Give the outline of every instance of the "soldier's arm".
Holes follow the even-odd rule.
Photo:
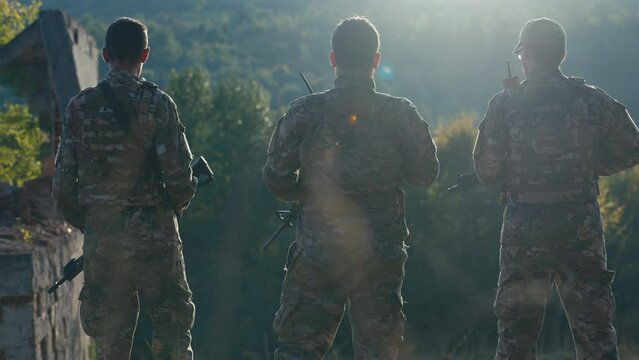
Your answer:
[[[162,181],[165,186],[165,193],[175,211],[181,213],[188,205],[195,193],[197,182],[193,176],[190,166],[190,162],[193,157],[186,138],[185,129],[179,118],[176,105],[168,95],[164,95],[160,108],[160,124],[154,142],[155,150],[160,168],[162,172]]]
[[[614,174],[632,167],[639,164],[639,131],[635,123],[624,106],[606,95],[604,99],[604,104],[601,115],[602,121],[595,151],[596,165],[598,174],[605,176]]]
[[[400,151],[402,158],[402,169],[405,181],[414,185],[423,186],[430,186],[436,179],[439,172],[439,162],[437,156],[437,150],[430,133],[428,124],[425,122],[412,104],[408,101],[408,105],[401,116],[399,137],[400,139]]]
[[[285,201],[301,201],[301,192],[300,185],[298,181],[298,171],[300,167],[299,148],[301,142],[303,138],[303,131],[302,124],[309,120],[309,116],[303,108],[303,107],[294,103],[284,116],[279,119],[277,123],[269,144],[267,157],[267,161],[263,169],[263,175],[264,181],[269,190],[278,198]]]
[[[67,222],[77,228],[82,230],[84,226],[84,211],[83,207],[79,205],[78,192],[78,163],[76,155],[76,148],[81,139],[77,139],[76,135],[80,133],[75,127],[80,126],[80,121],[79,117],[81,113],[80,107],[75,98],[70,101],[64,116],[62,127],[62,133],[55,160],[55,172],[52,184],[52,193],[55,207],[59,210]]]
[[[483,182],[491,183],[500,181],[502,177],[505,166],[507,149],[507,132],[504,115],[503,104],[503,93],[500,93],[491,99],[487,110],[483,120],[480,124],[479,129],[474,148],[473,157],[475,171],[479,179]]]

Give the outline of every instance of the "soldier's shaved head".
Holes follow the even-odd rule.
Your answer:
[[[105,49],[110,60],[114,60],[129,63],[134,63],[139,59],[143,51],[148,48],[148,32],[147,28],[141,21],[127,17],[122,17],[110,24],[107,30],[105,38]]]
[[[355,16],[343,20],[338,24],[332,35],[331,44],[335,60],[335,66],[347,69],[370,69],[376,67],[376,57],[379,52],[380,44],[379,34],[376,28],[367,18],[359,16]]]
[[[546,18],[540,18],[528,21],[521,31],[518,45],[517,45],[513,53],[517,54],[526,51],[530,57],[542,66],[551,67],[559,66],[564,60],[566,53],[566,34],[564,28],[556,21]]]

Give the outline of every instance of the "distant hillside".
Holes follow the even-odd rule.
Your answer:
[[[354,14],[368,15],[377,25],[382,35],[383,64],[387,72],[378,77],[378,89],[412,98],[423,113],[433,118],[449,117],[462,110],[482,112],[489,97],[499,90],[505,73],[505,61],[511,54],[520,28],[529,18],[545,16],[557,19],[565,25],[569,36],[569,57],[565,66],[566,73],[586,78],[627,103],[631,109],[639,109],[639,99],[634,95],[634,83],[639,77],[639,70],[635,64],[639,49],[639,4],[634,0],[546,0],[534,1],[522,0],[482,2],[467,0],[336,1],[311,2],[292,0],[219,0],[152,1],[44,0],[45,7],[59,7],[81,19],[101,42],[105,26],[114,18],[124,15],[142,17],[150,26],[152,56],[145,75],[153,80],[166,85],[170,70],[191,67],[203,67],[217,79],[233,77],[256,79],[270,91],[275,107],[284,105],[305,92],[296,72],[304,71],[317,89],[330,88],[332,75],[326,59],[331,31],[340,18]]]

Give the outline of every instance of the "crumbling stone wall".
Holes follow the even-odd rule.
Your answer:
[[[72,18],[60,10],[46,10],[41,12],[39,18],[8,44],[0,49],[0,66],[25,76],[15,90],[27,99],[31,113],[39,117],[41,128],[49,134],[50,144],[41,155],[43,177],[26,183],[22,189],[0,184],[0,360],[83,360],[89,358],[89,341],[79,325],[78,297],[83,281],[82,274],[70,283],[66,283],[52,296],[46,290],[60,275],[64,264],[70,259],[82,255],[82,236],[80,232],[69,227],[53,209],[50,184],[53,173],[53,155],[58,144],[61,127],[61,117],[70,98],[83,89],[97,84],[99,52],[94,39]]]
[[[5,187],[4,196],[0,197],[3,205],[0,209],[4,210],[0,217],[0,274],[4,274],[0,283],[0,360],[39,360],[88,359],[88,338],[83,334],[79,324],[77,299],[82,285],[82,275],[78,276],[72,283],[66,283],[53,294],[48,294],[47,290],[60,274],[62,266],[72,257],[81,256],[82,237],[80,232],[66,225],[53,210],[50,198],[50,179],[42,178],[25,184],[23,189]],[[13,202],[14,208],[7,208],[7,197],[23,200]],[[17,221],[15,216],[21,214],[26,218]]]

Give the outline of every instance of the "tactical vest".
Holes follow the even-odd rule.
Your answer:
[[[331,190],[343,193],[361,194],[398,188],[401,181],[401,158],[397,145],[393,141],[391,128],[393,123],[388,107],[390,97],[368,89],[344,89],[338,88],[318,96],[323,96],[322,103],[315,106],[312,115],[315,119],[309,134],[305,136],[300,146],[300,158],[301,162],[300,177],[302,185],[306,188],[322,188],[330,185],[336,188]]]
[[[347,87],[334,89],[319,95],[320,100],[309,109],[308,116],[314,120],[300,144],[300,165],[299,180],[304,193],[303,213],[298,230],[297,240],[307,253],[317,246],[325,250],[334,247],[340,251],[349,252],[373,247],[373,252],[393,256],[402,251],[404,241],[408,235],[405,219],[404,193],[399,186],[403,180],[402,161],[399,149],[399,140],[394,139],[395,117],[402,113],[398,107],[409,106],[387,95],[377,93],[371,89]]]
[[[555,77],[524,82],[519,88],[506,93],[505,116],[509,130],[509,145],[507,161],[507,196],[509,201],[519,203],[546,203],[593,200],[598,196],[597,177],[594,166],[594,152],[596,135],[595,116],[583,99],[587,98],[584,93],[588,88],[582,79]]]
[[[156,156],[153,141],[157,126],[154,117],[156,113],[157,93],[155,85],[146,82],[134,91],[125,86],[112,87],[123,109],[129,115],[130,121],[127,128],[108,106],[101,91],[96,88],[87,94],[80,126],[81,148],[77,153],[78,159],[78,179],[79,201],[83,205],[155,206],[162,203],[161,199],[159,173],[150,159]]]

